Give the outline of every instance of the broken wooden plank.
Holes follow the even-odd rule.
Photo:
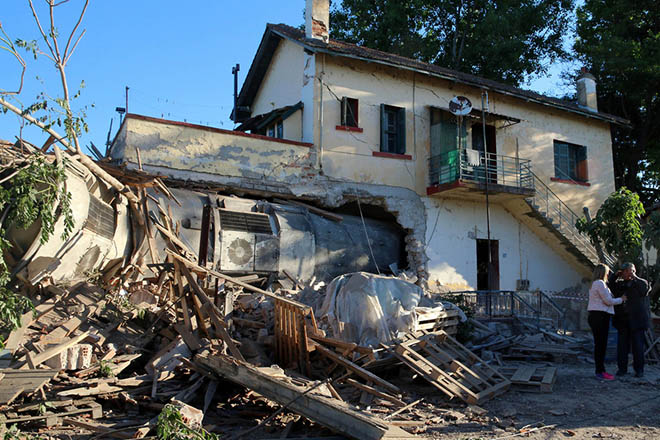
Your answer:
[[[114,386],[107,383],[100,383],[95,386],[75,388],[73,389],[61,391],[57,393],[57,397],[82,397],[93,396],[118,392],[123,391],[123,388],[118,386]]]
[[[43,352],[36,355],[32,357],[31,362],[32,365],[30,367],[27,363],[18,368],[22,369],[31,368],[33,369],[40,365],[40,364],[53,357],[73,346],[79,343],[90,335],[90,331],[86,331],[80,335],[73,338],[66,342],[47,349]]]
[[[62,421],[64,425],[69,425],[77,427],[100,434],[104,434],[111,438],[129,439],[133,438],[131,433],[122,432],[122,429],[127,430],[132,427],[128,427],[118,428],[117,426],[100,424],[86,420],[82,420],[69,417],[64,417]]]
[[[58,419],[62,417],[86,413],[91,413],[94,419],[103,417],[101,405],[95,402],[87,402],[88,407],[68,411],[61,413],[47,413],[42,415],[32,416],[28,416],[13,418],[9,418],[2,420],[2,424],[10,424],[31,421],[41,420],[46,419],[48,426],[53,426],[54,422],[48,420]]]
[[[26,370],[12,369],[4,369],[0,371],[4,376],[0,382],[0,404],[9,404],[22,392],[33,393],[55,377],[58,371],[53,369]]]
[[[393,403],[398,406],[405,406],[404,402],[394,396],[382,392],[371,386],[363,384],[351,378],[347,378],[345,382],[352,386],[368,393],[379,398],[386,400]]]
[[[217,374],[254,391],[336,432],[353,439],[371,440],[415,437],[398,428],[392,426],[372,415],[356,411],[346,404],[335,399],[310,392],[310,388],[305,386],[298,386],[273,376],[252,365],[235,360],[223,355],[212,355],[206,353],[195,356],[195,363]]]
[[[351,361],[319,344],[312,341],[317,351],[359,376],[368,381],[370,381],[397,394],[401,393],[400,389],[394,385],[352,362]]]

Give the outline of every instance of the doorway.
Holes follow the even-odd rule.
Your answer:
[[[500,281],[499,268],[499,240],[490,240],[491,260],[490,283],[488,277],[488,246],[489,240],[485,239],[477,239],[476,242],[477,264],[477,290],[499,290]]]
[[[496,139],[496,128],[492,125],[485,125],[486,139],[486,145],[484,145],[483,126],[481,123],[475,123],[471,125],[472,133],[472,149],[480,152],[482,156],[485,156],[483,162],[486,168],[489,183],[497,183],[497,163],[496,154],[497,150]]]

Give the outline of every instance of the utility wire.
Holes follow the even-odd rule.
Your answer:
[[[363,228],[367,241],[368,246],[370,251],[371,257],[373,261],[377,271],[380,276],[381,274],[377,262],[374,255],[369,236],[367,230],[362,211],[360,202],[360,198],[358,194],[356,188],[355,193],[357,202],[361,220],[362,222]]]

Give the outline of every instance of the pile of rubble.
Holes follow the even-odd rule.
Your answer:
[[[217,271],[212,261],[206,262],[207,249],[194,252],[179,234],[181,225],[173,220],[170,209],[143,189],[150,186],[174,203],[178,202],[161,179],[138,172],[128,176],[106,164],[103,169],[132,187],[137,199],[133,205],[133,252],[130,258],[114,260],[90,279],[68,284],[54,284],[46,275],[35,285],[26,285],[24,293],[34,299],[36,307],[22,316],[21,325],[10,334],[0,357],[0,430],[19,429],[55,437],[72,434],[94,438],[141,438],[154,433],[164,438],[165,411],[169,404],[187,427],[240,439],[258,430],[277,432],[281,439],[292,433],[319,433],[319,424],[334,432],[355,439],[406,438],[422,431],[429,422],[452,414],[458,403],[477,419],[486,412],[477,406],[515,386],[538,392],[551,392],[558,369],[529,361],[575,357],[582,351],[584,341],[520,322],[518,328],[466,319],[458,308],[432,298],[418,286],[399,278],[360,274],[342,277],[329,284],[304,282],[285,271],[279,280],[256,272],[233,277]],[[464,346],[455,339],[459,326],[472,329],[471,342]],[[156,247],[156,236],[167,245],[163,252]],[[350,286],[361,286],[361,300]],[[420,390],[419,381],[432,385]],[[429,420],[428,410],[437,415]]]

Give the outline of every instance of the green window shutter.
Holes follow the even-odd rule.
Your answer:
[[[381,124],[380,135],[380,152],[388,152],[387,143],[387,116],[385,108],[385,104],[381,104],[380,107]]]
[[[587,148],[584,146],[578,146],[576,154],[576,172],[578,180],[584,181],[588,181],[587,153]]]
[[[396,153],[401,154],[405,154],[406,150],[406,141],[405,118],[406,120],[405,108],[400,108],[397,112],[397,149]]]

